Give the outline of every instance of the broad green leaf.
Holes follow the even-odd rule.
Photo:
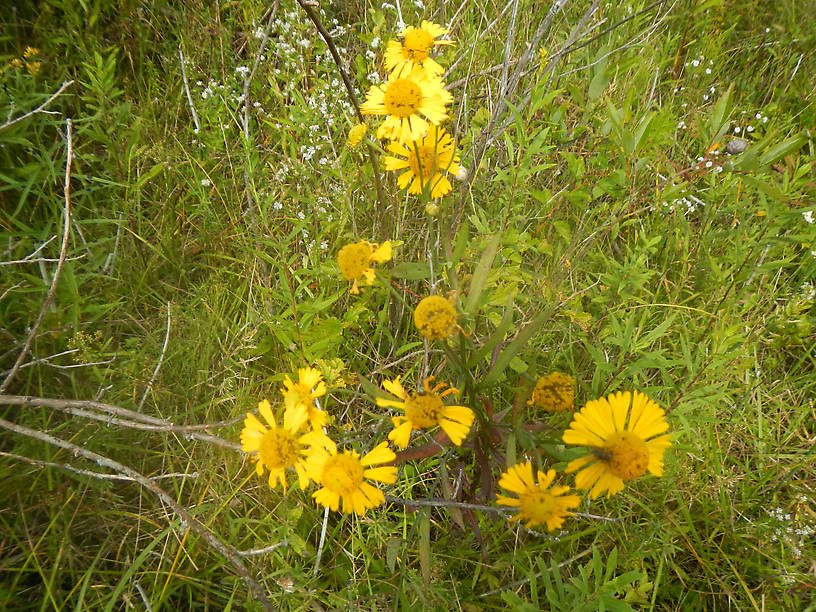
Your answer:
[[[482,255],[471,280],[468,295],[464,307],[465,313],[472,313],[485,285],[488,275],[491,270],[495,256],[501,240],[501,232],[497,232],[490,240],[485,250]]]

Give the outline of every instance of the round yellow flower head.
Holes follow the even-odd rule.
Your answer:
[[[251,454],[252,461],[256,462],[256,473],[262,477],[265,467],[269,472],[269,486],[275,488],[279,481],[285,493],[287,486],[285,472],[287,468],[294,468],[298,476],[300,488],[304,490],[310,481],[306,473],[306,459],[317,448],[331,448],[335,445],[320,429],[301,433],[308,420],[308,412],[302,404],[285,409],[283,424],[278,425],[269,402],[265,399],[258,404],[259,412],[266,422],[267,426],[251,413],[247,414],[240,437],[242,450]]]
[[[392,71],[398,75],[408,72],[416,65],[420,65],[428,71],[432,76],[441,76],[445,70],[439,64],[430,57],[429,52],[436,45],[454,45],[452,40],[437,40],[438,37],[446,35],[449,31],[441,26],[423,19],[419,28],[408,26],[400,33],[404,41],[390,41],[385,52],[385,66],[387,71]]]
[[[415,67],[406,75],[398,76],[393,73],[389,76],[385,84],[372,86],[366,96],[366,101],[359,107],[362,114],[387,116],[376,132],[377,138],[396,140],[402,142],[421,138],[427,131],[430,124],[437,125],[448,117],[446,105],[452,102],[453,98],[439,78],[431,75],[422,67]]]
[[[348,135],[347,142],[347,146],[352,149],[356,148],[362,141],[367,131],[367,126],[363,123],[359,123],[352,127]]]
[[[316,503],[337,511],[342,501],[342,511],[346,513],[356,512],[360,514],[385,502],[383,492],[366,481],[369,480],[389,484],[396,482],[397,466],[369,467],[375,465],[393,462],[397,456],[388,446],[387,442],[382,442],[361,459],[356,451],[346,451],[339,453],[334,449],[321,449],[311,455],[308,465],[308,475],[323,488],[313,493]]]
[[[576,495],[563,495],[570,490],[567,486],[549,488],[557,473],[551,468],[546,474],[539,470],[535,475],[531,462],[516,464],[503,473],[498,485],[516,494],[519,498],[507,497],[497,493],[496,500],[498,504],[518,508],[520,512],[510,520],[525,520],[528,529],[538,525],[545,525],[549,531],[561,528],[566,517],[574,515],[568,510],[579,505],[582,499]]]
[[[430,194],[432,198],[439,198],[451,191],[452,187],[446,173],[455,176],[460,172],[459,159],[451,136],[441,127],[432,126],[424,137],[417,140],[404,143],[393,142],[388,146],[388,151],[400,157],[386,156],[384,160],[386,170],[406,170],[396,179],[400,188],[408,188],[408,194],[420,194],[430,182]]]
[[[648,472],[658,476],[662,476],[664,452],[671,444],[669,435],[662,435],[668,428],[664,411],[645,394],[635,391],[613,393],[607,397],[591,401],[579,412],[575,414],[569,428],[563,433],[563,441],[568,444],[588,445],[590,454],[569,463],[565,472],[581,471],[576,475],[576,487],[580,489],[590,489],[590,497],[594,498],[606,491],[608,498],[623,489],[624,481],[634,479]]]
[[[439,295],[432,295],[421,300],[414,312],[414,322],[421,335],[428,339],[442,339],[450,337],[456,330],[458,317],[455,309],[450,301]]]
[[[537,406],[551,412],[560,412],[574,409],[574,380],[571,376],[557,372],[555,372],[539,378],[532,393],[532,397],[528,400],[527,404]]]
[[[373,285],[375,277],[372,262],[380,263],[390,260],[392,255],[391,243],[387,241],[379,245],[363,241],[346,245],[338,252],[337,259],[338,265],[346,280],[354,282],[349,292],[355,295],[359,294],[358,280],[363,277],[367,285]]]
[[[452,387],[444,390],[447,384],[439,383],[432,388],[430,387],[433,377],[426,378],[423,383],[423,391],[418,393],[405,391],[398,376],[394,381],[385,380],[382,387],[402,401],[398,401],[381,398],[376,399],[377,405],[383,407],[396,407],[405,410],[405,416],[391,417],[394,428],[388,437],[399,448],[405,448],[408,444],[412,430],[424,430],[439,426],[456,446],[461,445],[471,428],[474,418],[472,410],[464,406],[446,405],[442,399],[459,391]]]
[[[319,429],[325,425],[327,418],[327,413],[316,406],[315,399],[321,397],[327,393],[327,386],[320,371],[315,368],[298,368],[298,381],[294,382],[286,375],[283,382],[284,386],[281,390],[284,396],[284,402],[287,409],[297,406],[303,406],[307,412],[307,417],[313,429]]]

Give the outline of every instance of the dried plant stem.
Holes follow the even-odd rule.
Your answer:
[[[158,361],[155,368],[139,402],[137,410],[140,412],[156,378],[163,362],[169,339],[171,322],[171,314],[170,303],[169,300],[166,304],[167,315],[166,313],[166,331],[164,341]]]
[[[131,477],[119,474],[108,474],[77,468],[71,465],[45,461],[2,451],[0,451],[0,456],[6,457],[14,460],[30,464],[41,468],[50,467],[65,470],[80,475],[102,480],[111,480],[135,482]],[[198,478],[199,474],[194,472],[189,474],[185,473],[177,473],[163,474],[151,477],[146,477],[150,480],[157,480],[171,478]]]
[[[188,438],[213,444],[240,453],[240,445],[218,437],[201,432],[205,430],[228,426],[232,425],[243,420],[244,415],[216,423],[196,425],[175,425],[170,422],[116,406],[96,401],[84,400],[70,400],[24,396],[0,395],[0,405],[13,405],[52,408],[72,415],[97,421],[143,431],[184,434]]]
[[[254,598],[262,604],[265,610],[270,611],[274,610],[263,588],[249,572],[235,549],[222,541],[212,532],[193,516],[171,496],[152,480],[131,468],[92,451],[42,432],[30,429],[0,418],[0,427],[18,434],[26,436],[69,451],[75,456],[80,456],[114,472],[127,476],[155,495],[165,504],[211,547],[232,565],[248,586]]]
[[[311,3],[307,0],[297,0],[300,5],[314,25],[325,42],[336,65],[348,94],[359,122],[364,123],[364,118],[359,109],[359,102],[349,77],[344,67],[332,37],[323,26]],[[376,193],[379,204],[377,215],[381,222],[381,239],[388,239],[391,230],[390,223],[390,217],[385,213],[387,204],[380,179],[379,170],[379,157],[376,150],[370,143],[366,142],[367,151],[372,170]]]
[[[66,259],[68,242],[71,225],[71,211],[70,188],[71,166],[73,151],[72,122],[70,118],[66,118],[66,160],[64,184],[64,197],[63,230],[59,258],[46,298],[36,319],[30,330],[24,345],[9,373],[0,385],[0,394],[4,391],[14,379],[30,349],[31,344],[54,298],[61,273]],[[57,96],[71,81],[64,85],[53,97]]]
[[[44,109],[48,106],[70,86],[75,82],[72,80],[69,81],[63,82],[59,89],[38,107],[14,119],[10,119],[1,125],[0,126],[0,130],[7,128],[38,113],[51,112]]]
[[[200,124],[189,87],[186,73],[185,60],[181,46],[179,46],[178,50],[183,82],[183,87],[187,98],[188,104],[195,127],[195,131],[198,135],[200,131]]]

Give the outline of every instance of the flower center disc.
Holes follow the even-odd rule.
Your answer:
[[[399,78],[390,83],[384,94],[384,105],[388,114],[396,117],[405,118],[415,113],[422,101],[422,90],[414,81],[404,78]]]
[[[556,498],[550,492],[539,490],[533,490],[521,495],[519,507],[521,514],[532,519],[539,523],[545,523],[558,513],[559,510]]]
[[[322,485],[331,491],[341,496],[347,496],[356,492],[364,480],[363,475],[363,468],[359,460],[351,454],[344,453],[333,456],[327,459],[323,469],[322,480]]]
[[[444,409],[444,405],[440,398],[435,394],[418,394],[412,393],[406,402],[406,416],[413,425],[419,428],[426,429],[434,426],[439,423],[439,415]]]
[[[649,452],[645,441],[638,436],[627,431],[622,431],[616,433],[609,438],[603,449],[609,458],[606,462],[611,472],[623,480],[627,480],[641,476],[646,472],[649,459]]]
[[[434,42],[433,36],[427,32],[421,29],[415,29],[405,34],[403,48],[410,59],[416,62],[420,62],[427,58],[429,49],[433,46]]]
[[[431,176],[433,170],[436,165],[434,146],[418,145],[416,150],[410,153],[408,161],[410,166],[415,176],[418,176],[426,179]]]
[[[259,458],[264,465],[271,469],[281,469],[295,464],[298,458],[297,447],[297,443],[293,434],[283,428],[269,429],[263,436],[259,444],[259,448],[258,452]]]
[[[338,254],[338,264],[346,280],[353,280],[362,276],[364,271],[368,269],[372,253],[371,247],[365,243],[356,243],[344,246]]]

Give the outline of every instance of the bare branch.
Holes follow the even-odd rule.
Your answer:
[[[185,65],[185,60],[181,46],[180,45],[178,51],[179,55],[183,81],[183,87],[185,92],[192,117],[195,127],[195,132],[197,135],[200,131],[200,125],[196,110],[195,109],[188,84]]]
[[[63,464],[35,459],[28,457],[2,451],[0,451],[0,456],[27,463],[43,468],[46,467],[51,467],[68,471],[84,476],[90,477],[101,480],[111,480],[135,482],[131,477],[119,474],[108,474],[77,468],[68,464]],[[198,471],[189,474],[185,473],[177,473],[163,474],[152,477],[148,477],[149,480],[157,480],[177,477],[194,479],[199,477]]]
[[[166,318],[166,331],[164,340],[159,359],[153,372],[146,388],[138,405],[137,411],[141,411],[142,408],[147,396],[151,389],[157,375],[162,364],[168,343],[170,331],[171,315],[170,300],[166,304],[167,313]]]
[[[52,282],[38,316],[30,330],[24,346],[10,372],[0,385],[0,394],[8,387],[15,377],[28,353],[35,335],[45,316],[48,309],[53,301],[60,276],[66,257],[71,224],[70,178],[73,153],[72,122],[70,118],[66,118],[66,160],[64,186],[64,225],[58,263],[52,279]],[[54,98],[73,81],[69,81],[52,98]]]
[[[96,463],[100,466],[129,477],[155,495],[165,504],[170,507],[185,524],[196,533],[213,549],[227,560],[244,580],[253,596],[268,611],[274,610],[266,595],[265,591],[258,581],[249,572],[235,549],[222,541],[211,531],[193,516],[171,496],[153,481],[129,467],[104,456],[40,431],[30,429],[0,418],[0,427],[8,430],[64,449],[76,456],[80,456]]]
[[[46,112],[44,109],[48,106],[70,86],[75,82],[71,80],[63,83],[57,91],[38,107],[33,110],[18,117],[7,121],[0,126],[0,130],[7,128],[36,114]]]

